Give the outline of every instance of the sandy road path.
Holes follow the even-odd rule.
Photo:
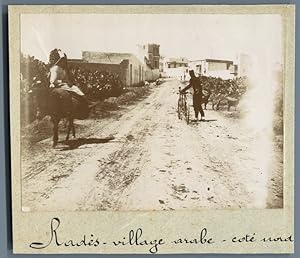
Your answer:
[[[86,131],[84,137],[95,138],[104,138],[112,134],[115,138],[107,143],[83,145],[73,150],[62,151],[50,148],[50,139],[38,143],[31,151],[31,157],[24,158],[23,163],[24,170],[22,194],[24,210],[105,210],[110,209],[133,210],[196,209],[207,208],[261,208],[282,206],[282,164],[281,153],[269,142],[265,142],[259,135],[255,134],[239,120],[226,117],[221,113],[209,110],[205,113],[209,122],[193,123],[189,125],[177,118],[176,109],[178,82],[174,80],[164,83],[153,91],[151,95],[136,105],[111,118],[98,121],[82,121],[91,128]]]

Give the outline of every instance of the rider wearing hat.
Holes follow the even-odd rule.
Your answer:
[[[202,100],[203,94],[202,89],[202,85],[199,78],[195,76],[195,74],[193,70],[190,70],[189,72],[191,79],[190,78],[190,83],[183,89],[179,92],[183,93],[192,87],[193,89],[193,105],[195,113],[195,117],[198,121],[198,117],[199,111],[201,115],[201,119],[199,120],[204,120],[205,115],[201,103],[202,105]]]
[[[65,53],[64,53],[59,49],[53,49],[50,53],[49,59],[49,63],[51,67],[50,70],[50,88],[61,88],[65,90],[74,92],[80,96],[84,96],[84,94],[77,86],[73,85],[70,79],[70,76],[67,61],[67,57]]]

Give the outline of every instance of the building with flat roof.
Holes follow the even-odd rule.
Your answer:
[[[171,77],[176,78],[180,80],[185,81],[187,77],[188,71],[189,70],[188,67],[189,62],[187,58],[183,57],[180,57],[176,58],[172,57],[174,58],[168,58],[164,60],[163,73],[165,77]]]
[[[234,62],[230,60],[214,59],[205,59],[203,60],[198,60],[190,61],[189,64],[189,69],[190,69],[194,70],[196,75],[199,76],[199,75],[204,76],[218,77],[224,79],[233,79],[236,75],[237,77],[238,70],[237,72],[238,66],[234,64]]]
[[[144,63],[148,65],[150,69],[155,70],[159,70],[160,54],[160,45],[158,44],[150,43],[152,44],[138,45],[137,48],[137,57],[144,62]]]
[[[101,71],[105,71],[114,73],[118,74],[121,81],[125,86],[136,85],[143,81],[147,81],[156,80],[159,75],[158,68],[156,74],[151,68],[151,67],[138,58],[132,53],[123,53],[105,52],[83,51],[82,54],[82,59],[69,59],[68,63],[71,68],[76,67],[92,71],[96,70]]]

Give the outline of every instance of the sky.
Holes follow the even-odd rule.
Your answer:
[[[167,57],[185,57],[192,61],[206,58],[227,59],[234,61],[239,53],[246,53],[262,62],[275,63],[282,63],[281,17],[277,15],[265,15],[259,14],[253,15],[185,14],[58,14],[21,14],[21,51],[25,54],[29,54],[48,63],[49,52],[55,48],[60,48],[67,54],[68,58],[81,58],[81,51],[118,52],[126,52],[135,53],[138,44],[153,43],[160,44],[160,53]]]

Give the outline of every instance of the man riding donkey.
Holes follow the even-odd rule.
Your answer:
[[[202,106],[202,99],[203,97],[202,86],[201,82],[199,78],[195,76],[194,70],[190,70],[189,72],[191,79],[190,78],[190,83],[183,89],[179,92],[183,93],[192,87],[193,87],[193,104],[195,115],[196,120],[198,121],[198,115],[200,111],[201,117],[200,121],[205,121],[205,115]]]
[[[59,49],[55,49],[50,52],[49,61],[49,65],[51,66],[50,71],[50,88],[60,88],[77,94],[77,95],[82,97],[82,100],[86,100],[84,93],[75,85],[73,85],[68,67],[67,58],[66,54],[64,53]]]
[[[67,58],[66,54],[59,49],[55,49],[50,52],[49,60],[50,70],[48,78],[50,80],[44,84],[38,80],[36,83],[40,87],[34,87],[38,107],[37,118],[41,118],[46,115],[50,116],[53,123],[53,147],[55,147],[58,142],[58,126],[59,122],[62,118],[66,118],[69,122],[66,140],[68,140],[71,130],[74,138],[75,136],[75,130],[73,120],[76,119],[84,119],[88,117],[90,111],[97,103],[90,105],[85,95],[77,86],[73,85],[68,67]]]
[[[82,120],[88,112],[96,103],[89,102],[86,97],[84,93],[79,89],[79,87],[73,84],[73,79],[71,78],[71,74],[69,70],[68,65],[67,55],[59,49],[53,49],[50,53],[49,59],[50,69],[50,88],[62,89],[71,93],[75,99],[81,104],[82,110]]]

